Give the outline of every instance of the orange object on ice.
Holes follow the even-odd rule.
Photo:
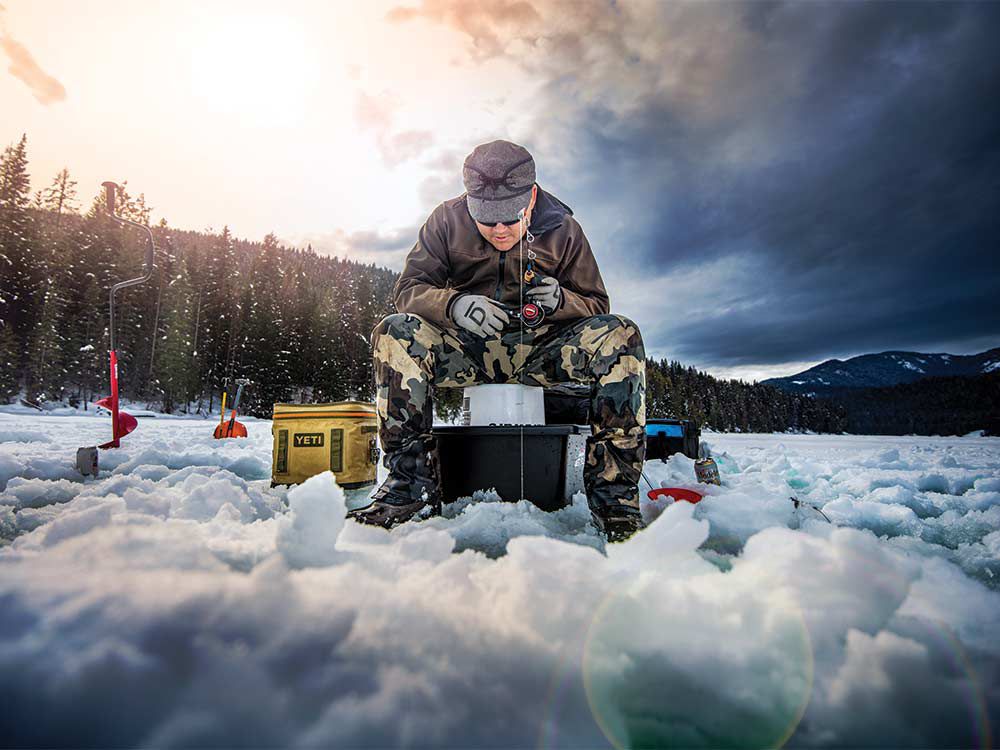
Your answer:
[[[228,422],[222,421],[215,429],[213,437],[217,439],[230,438],[244,438],[248,436],[246,426],[236,420],[236,416],[244,386],[250,381],[242,380],[238,381],[239,387],[233,405],[231,416]]]

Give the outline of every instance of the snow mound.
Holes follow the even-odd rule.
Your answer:
[[[335,481],[334,475],[329,471],[310,478],[305,483],[292,489],[288,494],[289,513],[279,521],[276,540],[277,548],[288,564],[296,568],[331,566],[336,560],[335,544],[345,523],[346,506],[343,492]]]
[[[43,432],[34,430],[20,430],[0,429],[0,443],[9,442],[36,442],[47,443],[51,442],[51,438]]]

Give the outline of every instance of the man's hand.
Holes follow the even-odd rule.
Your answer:
[[[548,313],[552,313],[558,306],[561,300],[562,293],[559,281],[552,277],[543,277],[539,279],[538,285],[531,288],[525,293],[530,300],[541,307]]]
[[[451,314],[452,318],[457,325],[483,338],[498,335],[509,322],[509,316],[495,301],[483,295],[469,295],[462,296],[455,301],[452,307]]]

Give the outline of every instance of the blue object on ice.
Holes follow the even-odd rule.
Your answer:
[[[682,425],[660,424],[646,424],[646,432],[647,436],[654,436],[662,434],[668,437],[673,437],[684,438],[684,429]]]

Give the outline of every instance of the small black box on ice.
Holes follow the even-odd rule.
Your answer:
[[[646,430],[646,460],[660,459],[665,461],[668,457],[676,453],[681,453],[689,458],[697,460],[698,456],[700,435],[700,429],[697,423],[691,420],[673,419],[647,419]]]

